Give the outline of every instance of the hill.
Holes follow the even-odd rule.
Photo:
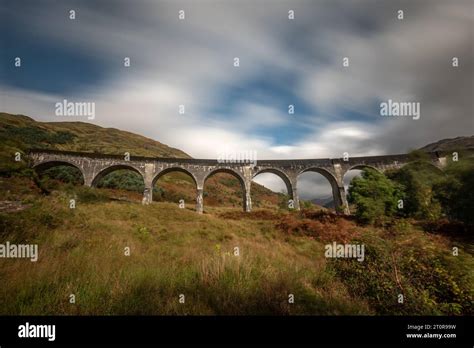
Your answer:
[[[23,150],[27,147],[43,148],[72,151],[93,152],[122,155],[126,151],[137,156],[190,158],[190,156],[182,151],[168,146],[159,142],[133,133],[113,128],[105,128],[85,122],[38,122],[29,117],[22,115],[14,115],[0,112],[0,140],[3,147],[16,147]]]
[[[440,140],[436,142],[423,146],[423,147],[419,149],[428,152],[432,152],[437,151],[441,152],[448,151],[452,151],[459,150],[457,151],[465,150],[474,151],[474,135],[472,136],[466,136]]]
[[[58,179],[51,173],[38,185],[37,175],[30,168],[13,168],[12,150],[22,150],[33,144],[50,147],[87,145],[79,133],[89,125],[53,125],[37,123],[27,117],[2,117],[2,170],[0,174],[0,244],[13,243],[38,245],[38,260],[0,257],[0,315],[321,315],[472,315],[473,262],[471,241],[465,236],[472,236],[472,230],[457,234],[456,229],[465,228],[455,222],[414,220],[410,218],[397,218],[384,225],[360,225],[352,218],[313,208],[290,212],[277,206],[287,197],[275,194],[259,185],[253,187],[254,206],[262,206],[249,213],[242,212],[237,179],[226,176],[213,176],[205,189],[205,214],[196,214],[193,208],[194,188],[190,178],[180,173],[163,177],[156,187],[157,203],[141,205],[141,190],[133,176],[124,173],[103,182],[103,188],[90,188]],[[327,256],[326,249],[335,243],[364,246],[363,260]],[[97,139],[95,147],[113,143],[118,152],[123,144]],[[117,131],[123,139],[138,139],[136,145],[140,147],[140,138]],[[191,204],[179,209],[176,200],[183,197]],[[40,189],[44,182],[51,184],[47,193]],[[108,130],[94,130],[108,136]],[[70,303],[70,295],[75,295],[75,303]],[[185,303],[180,302],[181,295],[185,295]],[[76,206],[69,205],[73,197]],[[398,302],[401,293],[405,301]],[[129,189],[116,189],[115,185]]]
[[[30,148],[39,148],[112,154],[121,154],[127,152],[137,156],[191,158],[188,154],[178,149],[173,148],[154,140],[129,132],[112,128],[106,128],[83,122],[39,122],[27,116],[0,113],[0,172],[8,173],[16,164],[11,162],[16,151],[25,152]],[[219,173],[211,177],[208,181],[205,188],[205,205],[218,205],[236,207],[242,206],[242,192],[239,181],[228,174]],[[188,204],[194,205],[195,199],[195,188],[192,179],[185,174],[176,172],[167,174],[159,180],[154,191],[154,200],[168,202],[178,202],[181,198]],[[125,170],[110,173],[99,185],[106,188],[119,190],[115,196],[121,199],[130,199],[141,200],[141,194],[144,188],[142,179],[138,174]],[[272,191],[254,182],[252,188],[252,198],[254,207],[277,206],[286,200],[284,195]],[[80,173],[69,167],[48,170],[47,174],[54,179],[75,183],[80,180]],[[133,192],[120,192],[124,190]]]
[[[319,206],[330,209],[334,209],[334,201],[332,196],[327,196],[325,197],[312,199],[311,202]]]

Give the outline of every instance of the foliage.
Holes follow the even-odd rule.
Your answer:
[[[441,203],[444,213],[451,219],[463,222],[470,226],[474,225],[474,160],[466,160],[464,161],[454,162],[450,163],[446,169],[446,176],[434,186],[435,194],[436,199]]]
[[[361,223],[372,223],[380,224],[386,222],[387,218],[393,217],[397,212],[398,202],[403,196],[402,191],[402,187],[392,182],[385,175],[369,168],[363,170],[360,177],[355,177],[351,182],[349,189],[349,202],[355,205],[357,209],[355,215]]]
[[[138,192],[142,193],[144,190],[144,184],[143,179],[140,174],[133,171],[124,169],[125,170],[118,170],[110,173],[105,176],[98,182],[97,187],[116,189],[120,189]]]
[[[66,183],[74,184],[75,185],[79,185],[83,184],[83,177],[81,172],[78,168],[71,166],[61,165],[50,168],[46,170],[41,174],[50,178],[51,179],[60,181]]]
[[[99,190],[85,186],[75,187],[74,192],[75,194],[79,203],[96,203],[105,202],[109,201],[109,197],[103,192]]]
[[[13,177],[0,181],[3,190],[9,184],[11,194],[23,200],[22,192],[28,188],[29,208],[13,213],[0,212],[0,238],[18,243],[36,243],[41,246],[39,267],[23,267],[25,260],[2,260],[1,276],[5,283],[0,289],[0,315],[94,315],[147,314],[154,315],[217,314],[282,315],[295,314],[324,315],[399,314],[472,315],[472,274],[473,262],[467,246],[459,243],[459,256],[451,256],[452,241],[417,230],[409,219],[400,219],[391,227],[378,228],[357,225],[350,218],[315,209],[289,212],[275,209],[257,210],[249,214],[241,212],[241,208],[209,208],[207,214],[200,215],[188,209],[179,209],[176,204],[160,203],[146,205],[107,200],[106,190],[64,184],[47,197],[38,194],[26,178]],[[326,259],[323,246],[334,241],[345,243],[364,243],[366,252],[364,262],[347,259]],[[79,300],[74,306],[64,305],[64,293],[76,293]],[[76,209],[69,209],[69,199],[76,197]],[[186,294],[185,306],[177,301],[180,293]],[[124,257],[124,246],[130,246],[131,257]],[[289,293],[295,295],[295,304],[288,304]],[[234,246],[240,247],[240,256],[233,256]],[[405,303],[399,304],[396,298],[402,292]]]
[[[441,207],[439,203],[435,198],[435,194],[433,190],[434,185],[443,178],[443,173],[431,164],[422,160],[418,160],[407,165],[398,170],[387,173],[387,176],[392,180],[400,184],[403,189],[404,195],[402,212],[404,216],[427,220],[435,220],[441,218]]]
[[[61,131],[53,132],[45,130],[45,129],[33,126],[17,127],[9,125],[5,125],[0,131],[0,139],[6,141],[13,141],[19,144],[24,149],[26,144],[30,147],[45,148],[49,148],[56,144],[64,144],[72,142],[76,136],[72,133],[67,131]]]
[[[472,288],[473,280],[472,273],[468,270],[474,267],[471,255],[462,253],[458,256],[453,256],[447,246],[440,244],[408,225],[404,232],[398,231],[394,233],[387,231],[368,231],[360,236],[358,242],[365,245],[365,258],[363,263],[353,260],[338,259],[332,260],[332,264],[335,268],[337,274],[343,279],[353,294],[357,294],[367,299],[372,308],[380,315],[411,315],[415,313],[419,315],[473,315],[472,298]],[[400,293],[403,297],[403,303],[398,302]]]

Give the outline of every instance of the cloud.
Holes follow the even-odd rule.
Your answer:
[[[1,5],[8,21],[9,32],[28,39],[53,51],[67,48],[94,61],[103,73],[99,80],[76,89],[72,95],[65,93],[53,93],[15,85],[17,69],[9,73],[0,87],[2,111],[26,114],[41,120],[56,121],[53,104],[64,99],[87,99],[96,103],[96,124],[135,132],[180,149],[195,157],[215,158],[222,147],[234,151],[257,151],[258,159],[341,157],[345,151],[351,156],[400,153],[440,139],[473,133],[473,25],[472,2],[468,0],[393,2],[382,5],[372,0],[348,1],[260,1],[190,2],[115,1],[112,8],[107,1],[85,2],[9,2]],[[421,102],[421,119],[416,121],[404,118],[383,118],[379,116],[379,102],[390,99]],[[12,58],[19,43],[12,39],[8,44],[8,59]],[[296,115],[288,115],[286,108],[290,101],[296,104]],[[77,19],[73,22],[66,17],[71,8],[76,9]],[[460,57],[460,67],[455,69],[451,65],[452,56]],[[405,20],[397,20],[396,13],[402,7],[405,12]],[[179,22],[177,14],[180,9],[186,10],[186,19]],[[311,180],[301,184],[305,191],[316,185]],[[295,9],[295,20],[288,21],[288,9]],[[128,68],[123,66],[123,57],[130,57],[132,65]],[[350,67],[342,67],[342,57],[350,57]],[[233,67],[233,57],[240,57],[241,67]],[[185,105],[185,115],[177,113],[180,104]],[[53,74],[44,84],[55,83]],[[32,54],[25,62],[32,61],[39,55]],[[36,61],[36,66],[41,67],[44,62]]]

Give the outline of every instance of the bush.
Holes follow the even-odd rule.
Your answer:
[[[125,170],[119,170],[112,172],[101,179],[96,187],[104,188],[119,189],[138,192],[143,193],[144,189],[144,184],[143,179],[140,174],[129,170],[123,169]]]
[[[446,176],[434,186],[435,196],[437,200],[441,203],[443,211],[449,219],[460,221],[470,226],[474,225],[474,161],[470,161],[452,162],[446,169]]]
[[[347,285],[351,293],[355,296],[361,296],[366,299],[379,315],[472,315],[473,309],[471,297],[472,281],[472,257],[465,252],[456,257],[446,253],[442,246],[418,231],[409,228],[403,233],[397,233],[395,237],[389,232],[382,231],[365,233],[359,237],[361,243],[365,244],[365,258],[363,263],[352,259],[334,259],[330,261],[337,274]],[[403,295],[404,299],[403,304],[398,302],[399,293]]]
[[[356,211],[355,215],[359,222],[367,224],[372,224],[374,223],[381,224],[385,223],[387,219],[395,215],[397,211],[398,201],[403,198],[402,187],[392,182],[383,174],[371,169],[364,169],[361,176],[353,179],[349,188],[349,203],[356,205]]]
[[[70,166],[64,165],[56,166],[46,170],[41,174],[51,179],[57,180],[66,183],[77,185],[83,185],[83,177],[81,172],[78,168]]]
[[[404,192],[404,198],[403,215],[409,217],[420,219],[433,221],[439,219],[442,213],[441,206],[435,197],[433,189],[434,185],[442,179],[444,174],[423,158],[411,163],[398,170],[387,173],[387,176],[392,180],[400,184]],[[419,153],[412,153],[411,156],[414,156]],[[422,156],[421,153],[418,157]]]
[[[92,203],[108,201],[109,199],[107,195],[100,191],[93,188],[87,187],[78,187],[75,191],[77,195],[77,197],[80,202],[87,203]]]
[[[7,125],[0,131],[0,138],[3,140],[13,140],[21,145],[27,143],[29,147],[48,148],[55,144],[63,144],[72,142],[76,135],[66,131],[53,132],[37,127],[18,127]],[[21,143],[20,143],[19,139],[21,139]]]

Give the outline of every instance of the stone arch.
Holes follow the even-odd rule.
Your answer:
[[[348,168],[344,173],[344,175],[351,170],[362,170],[367,168],[372,169],[378,172],[383,174],[383,171],[376,167],[372,165],[362,164],[357,164]]]
[[[232,169],[226,168],[218,168],[209,172],[205,177],[203,181],[204,185],[209,178],[215,174],[220,173],[227,173],[232,175],[238,179],[242,186],[242,189],[246,190],[245,189],[245,180],[242,175],[238,172]]]
[[[239,173],[236,171],[232,169],[226,168],[218,168],[211,171],[204,177],[203,182],[203,190],[205,185],[205,184],[208,179],[215,174],[220,173],[227,173],[237,178],[241,185],[243,196],[243,207],[244,211],[250,211],[251,207],[250,206],[249,198],[250,194],[249,190],[250,188],[246,186],[244,177]]]
[[[139,174],[142,178],[145,184],[145,179],[142,172],[138,169],[131,165],[119,164],[117,165],[112,165],[107,167],[103,169],[97,174],[94,177],[91,182],[91,187],[96,187],[99,181],[105,176],[117,170],[125,169],[127,170],[131,170]]]
[[[198,184],[198,180],[193,172],[183,167],[179,166],[173,166],[164,169],[160,171],[152,178],[150,186],[148,190],[150,192],[146,192],[145,195],[148,195],[147,201],[151,202],[153,198],[153,190],[155,186],[159,179],[167,174],[175,172],[183,173],[189,176],[192,180],[194,184],[195,188],[197,192],[196,201],[197,205],[196,206],[196,210],[202,214],[202,201],[200,204],[199,202],[202,198],[202,189],[199,193]]]
[[[154,187],[157,181],[163,176],[169,173],[174,172],[179,172],[184,173],[190,176],[193,180],[193,181],[197,189],[197,179],[194,174],[190,171],[182,167],[177,166],[173,166],[162,170],[155,175],[152,181],[152,187]]]
[[[302,174],[306,172],[315,172],[320,174],[328,180],[331,186],[332,190],[333,198],[336,209],[337,212],[347,214],[348,212],[348,207],[346,198],[343,184],[338,181],[334,174],[326,169],[319,167],[309,167],[299,172],[297,178]]]
[[[307,168],[298,173],[298,177],[302,174],[306,172],[315,172],[320,174],[326,178],[332,186],[336,186],[338,185],[336,177],[331,172],[326,169],[318,167],[311,167]]]
[[[260,170],[253,174],[252,179],[252,180],[260,174],[269,173],[275,174],[276,175],[282,179],[286,186],[288,195],[292,195],[293,188],[290,179],[286,173],[279,169],[275,168],[266,168]]]
[[[64,160],[47,160],[34,165],[33,164],[33,169],[39,173],[56,166],[67,166],[72,167],[78,169],[82,176],[83,183],[85,183],[86,178],[85,177],[84,173],[78,165],[72,162],[71,162]]]

